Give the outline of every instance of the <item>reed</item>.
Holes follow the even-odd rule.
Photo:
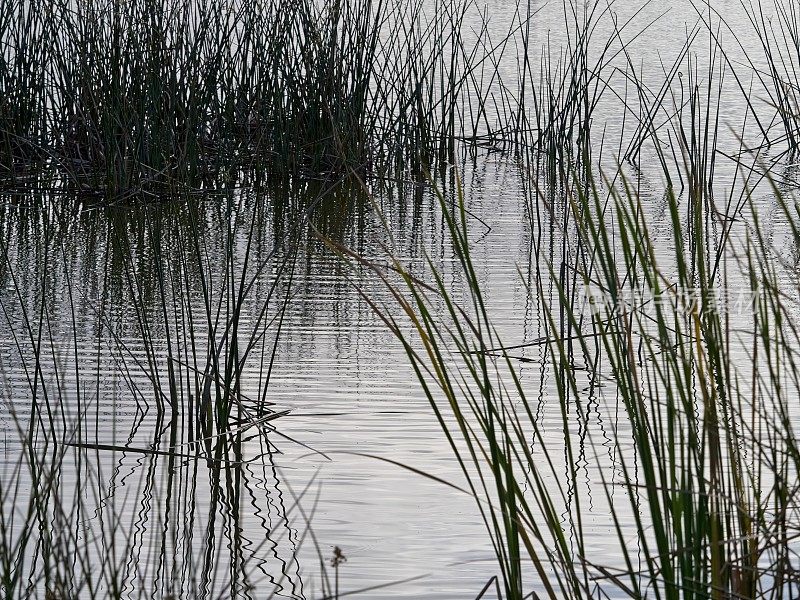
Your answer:
[[[264,229],[266,204],[255,202],[254,215],[237,205],[231,191],[222,212],[203,203],[113,209],[82,215],[67,210],[54,217],[33,203],[4,212],[3,228],[0,276],[11,293],[0,298],[5,330],[15,342],[1,364],[5,384],[2,396],[10,429],[4,441],[4,465],[0,478],[0,594],[5,598],[76,598],[246,596],[260,591],[296,594],[301,587],[295,555],[303,543],[308,487],[278,500],[264,495],[285,485],[273,457],[282,443],[293,444],[275,426],[286,413],[273,403],[269,389],[273,356],[291,288],[298,229],[294,226],[272,244],[273,232]],[[85,274],[85,283],[70,267],[74,244],[105,257],[102,268]],[[251,536],[241,528],[249,501],[263,504],[256,516],[260,535]],[[259,385],[244,388],[242,380],[254,376]],[[31,290],[31,281],[42,282],[41,295]],[[35,264],[33,277],[19,264]],[[46,257],[41,264],[32,259],[42,251]],[[84,338],[87,322],[95,333]],[[131,347],[131,334],[142,343]],[[69,239],[78,232],[88,239]],[[244,446],[258,451],[250,457]],[[66,323],[57,316],[72,315]]]
[[[28,3],[4,2],[0,6],[0,39],[2,43],[0,54],[0,152],[0,174],[12,176],[24,167],[44,158],[44,146],[49,124],[46,108],[46,72],[44,65],[48,50],[49,31],[44,16]]]
[[[491,40],[485,27],[476,43],[467,44],[462,35],[464,16],[476,8],[466,0],[437,0],[434,6],[385,0],[341,0],[332,3],[263,1],[249,2],[169,0],[24,2],[4,0],[0,6],[0,31],[5,49],[0,67],[4,96],[2,113],[4,167],[30,163],[31,154],[44,158],[78,191],[103,194],[113,199],[139,193],[160,196],[207,188],[253,169],[316,178],[337,177],[350,172],[382,176],[389,168],[405,170],[411,162],[430,168],[439,160],[453,160],[456,140],[473,127],[465,107],[480,97],[480,119],[489,121],[491,95],[475,72],[496,65],[489,59],[512,32],[501,40]]]
[[[620,24],[608,2],[563,3],[567,45],[533,49],[530,33],[537,13],[531,3],[517,3],[511,26],[493,39],[488,14],[469,1],[314,0],[148,0],[44,1],[0,0],[0,176],[4,185],[26,188],[31,173],[54,173],[57,193],[100,196],[120,206],[101,208],[82,245],[103,252],[90,282],[105,293],[89,303],[67,265],[82,263],[66,251],[75,205],[48,197],[0,210],[0,306],[16,366],[2,392],[14,434],[0,478],[0,588],[4,598],[209,597],[303,592],[295,556],[304,539],[294,521],[311,522],[301,503],[308,490],[270,505],[272,521],[259,512],[264,541],[245,537],[241,507],[260,490],[283,485],[273,458],[284,412],[272,403],[269,385],[304,229],[310,228],[349,264],[370,269],[387,286],[391,303],[364,296],[399,340],[464,475],[461,491],[473,497],[496,554],[500,582],[502,598],[797,598],[798,448],[795,429],[798,392],[797,266],[800,208],[791,190],[772,185],[775,213],[794,256],[773,241],[753,191],[774,175],[759,152],[774,143],[797,146],[795,1],[778,1],[776,26],[754,5],[743,5],[769,66],[746,60],[781,128],[780,136],[750,98],[735,152],[720,145],[724,85],[747,91],[707,7],[698,13],[709,32],[710,67],[703,73],[692,48],[702,26],[692,27],[655,90],[647,87],[630,51],[653,22],[631,32],[640,12]],[[473,253],[468,204],[451,166],[464,148],[512,152],[522,159],[534,266],[522,279],[540,314],[540,335],[513,347],[504,344]],[[426,276],[412,271],[388,248],[389,270],[343,246],[352,203],[370,201],[364,181],[378,181],[390,188],[408,175],[431,186],[466,295],[458,298],[431,258]],[[638,180],[625,169],[597,169],[595,116],[614,79],[626,82],[618,107],[636,123],[620,132],[618,162],[639,166],[652,150],[666,181],[658,200],[665,220],[654,224]],[[586,507],[589,495],[609,508],[604,530],[612,556],[597,556]],[[101,377],[114,377],[134,417],[121,423],[100,403]],[[328,574],[320,551],[324,597],[338,598],[345,557],[337,545]],[[733,186],[724,197],[716,185],[720,156],[734,160]],[[744,132],[751,115],[763,137],[748,165]],[[96,315],[91,347],[78,346],[86,310]],[[127,438],[101,439],[106,410]],[[264,182],[291,190],[270,201],[260,195]],[[515,80],[501,76],[512,47],[517,49]],[[554,449],[547,427],[556,427],[564,442]],[[603,20],[614,23],[606,38],[597,37]],[[535,367],[519,348],[538,349]],[[248,441],[261,450],[255,460],[245,454]],[[477,12],[471,37],[464,23]],[[140,198],[181,202],[133,203]]]
[[[457,195],[454,205],[440,195],[440,206],[468,293],[458,302],[431,261],[432,284],[423,282],[395,258],[392,275],[375,267],[398,304],[374,307],[401,342],[459,463],[495,547],[506,598],[549,597],[721,598],[794,597],[798,583],[791,564],[795,550],[798,457],[794,414],[798,392],[796,299],[786,285],[780,251],[765,237],[757,208],[748,200],[739,209],[749,222],[737,235],[725,235],[720,259],[708,243],[707,204],[665,191],[672,240],[656,243],[640,197],[624,178],[619,185],[576,179],[567,193],[578,237],[570,251],[574,281],[544,256],[529,291],[538,301],[545,326],[542,337],[527,344],[545,349],[542,367],[553,387],[538,392],[525,386],[516,350],[503,346],[472,258],[463,196]],[[609,509],[608,531],[616,540],[612,561],[591,552],[580,479],[592,474]],[[563,432],[563,447],[545,446],[543,408],[535,396],[544,393]],[[581,440],[599,444],[588,432],[590,412],[599,410],[607,424],[602,451],[587,456]],[[797,202],[775,190],[789,237],[796,240],[800,226]]]

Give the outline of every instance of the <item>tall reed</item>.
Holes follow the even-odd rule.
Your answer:
[[[486,122],[491,111],[491,89],[479,88],[498,78],[497,63],[489,59],[512,33],[493,41],[484,26],[477,40],[467,43],[463,36],[465,14],[478,10],[467,0],[437,0],[430,8],[420,0],[410,3],[387,0],[340,0],[330,3],[259,0],[248,2],[169,0],[20,2],[0,1],[0,32],[5,50],[0,63],[3,94],[4,165],[25,162],[28,150],[38,148],[78,191],[104,194],[116,199],[134,194],[161,195],[208,187],[255,168],[314,178],[336,177],[351,171],[382,176],[388,168],[406,170],[411,162],[429,168],[438,160],[453,160],[456,140],[473,128],[466,106],[480,97],[480,119]],[[488,64],[494,70],[488,81],[475,75],[478,68],[485,72]]]
[[[374,306],[402,344],[459,464],[495,547],[506,598],[541,597],[792,598],[800,585],[794,570],[798,459],[795,404],[800,394],[797,360],[796,285],[781,250],[768,241],[757,205],[747,200],[739,212],[750,224],[725,240],[721,259],[708,249],[707,204],[665,192],[670,243],[656,242],[642,199],[624,178],[619,185],[575,179],[567,190],[568,209],[576,225],[571,267],[584,294],[567,287],[552,262],[542,256],[541,275],[532,279],[530,293],[538,300],[544,327],[543,336],[526,344],[546,350],[543,379],[553,383],[540,391],[562,433],[563,447],[549,446],[541,402],[520,376],[523,364],[500,337],[473,258],[463,196],[457,195],[454,206],[440,195],[440,206],[468,294],[458,301],[431,261],[431,283],[424,283],[395,258],[390,273],[374,267],[398,303]],[[604,554],[595,552],[580,479],[591,475],[609,512]],[[797,201],[775,191],[788,238],[796,242],[800,224]],[[589,418],[597,410],[606,424],[603,441],[592,437]]]
[[[0,592],[4,598],[240,597],[277,593],[299,594],[302,587],[296,555],[304,540],[303,490],[288,495],[273,457],[284,438],[275,423],[287,413],[274,405],[270,390],[272,361],[291,288],[298,228],[276,239],[263,213],[269,205],[229,193],[220,211],[215,204],[191,202],[85,213],[41,211],[34,201],[3,211],[0,274],[5,290],[0,297],[4,331],[9,332],[1,364],[7,430],[0,484]]]

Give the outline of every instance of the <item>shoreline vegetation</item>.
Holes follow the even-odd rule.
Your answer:
[[[11,599],[340,597],[346,588],[346,547],[329,558],[314,533],[313,515],[320,499],[313,480],[302,490],[289,487],[275,458],[286,443],[329,458],[280,430],[286,411],[273,402],[270,384],[303,244],[321,244],[402,346],[464,477],[447,483],[409,463],[405,468],[471,496],[495,551],[497,572],[475,598],[795,599],[800,595],[800,447],[797,436],[800,401],[800,207],[793,167],[800,140],[800,1],[740,2],[748,32],[732,25],[713,3],[687,3],[685,43],[660,59],[658,86],[647,80],[633,50],[668,12],[645,18],[650,1],[620,17],[614,2],[563,2],[559,44],[535,34],[541,9],[526,1],[511,5],[499,35],[485,6],[463,1],[278,0],[0,0],[0,191],[7,199],[0,211],[3,335],[14,350],[0,366],[23,374],[26,390],[5,388],[7,439],[0,484],[0,596]],[[523,219],[531,237],[530,262],[518,273],[540,316],[538,338],[513,347],[504,345],[474,253],[473,216],[456,165],[492,155],[514,163],[526,195]],[[421,273],[404,264],[379,199],[409,184],[430,192],[467,295],[457,298],[432,257]],[[386,236],[383,261],[368,259],[339,236],[347,204],[368,204]],[[67,269],[67,214],[100,224],[81,244],[104,244],[106,262],[81,278]],[[113,379],[133,420],[126,443],[106,443],[97,433],[112,411],[99,393],[104,379]],[[606,540],[614,556],[599,556],[585,507],[588,502],[607,508]],[[311,583],[296,557],[302,544],[315,547],[320,569]],[[34,282],[18,251],[22,239],[47,270]],[[548,409],[564,443],[547,445],[543,415]],[[645,166],[663,179],[657,190],[640,187]],[[389,295],[372,298],[360,282],[375,277]],[[82,289],[103,289],[101,306],[87,304]],[[742,114],[727,114],[729,90],[738,95]],[[599,116],[619,115],[613,140]],[[534,390],[522,370],[534,361],[539,379]],[[747,297],[746,310],[725,300],[733,290]],[[97,315],[89,337],[81,330],[83,314]],[[362,593],[390,593],[392,581]],[[582,479],[598,483],[587,499]],[[770,194],[768,217],[757,194]],[[69,306],[66,322],[54,307]],[[129,497],[142,502],[127,513]]]
[[[331,3],[222,0],[163,0],[52,2],[5,0],[0,7],[0,34],[3,40],[0,124],[0,166],[13,184],[36,167],[49,167],[74,190],[115,198],[144,193],[151,196],[206,189],[246,172],[330,179],[351,171],[382,177],[402,163],[404,168],[429,168],[438,160],[453,160],[457,140],[484,138],[506,144],[509,134],[496,128],[487,94],[497,74],[493,58],[509,38],[492,42],[485,23],[472,50],[462,37],[464,16],[472,6],[469,2],[397,2],[385,0],[336,0]]]
[[[332,180],[353,175],[379,180],[434,172],[454,163],[464,148],[524,156],[532,152],[552,169],[591,158],[590,129],[592,114],[607,88],[612,65],[653,23],[634,29],[640,10],[616,25],[606,39],[594,40],[596,26],[611,14],[611,5],[563,6],[568,47],[532,49],[531,35],[539,8],[520,2],[505,16],[506,28],[494,35],[488,9],[470,0],[397,1],[387,0],[337,0],[332,3],[230,0],[36,1],[4,0],[0,7],[0,36],[5,44],[0,60],[0,172],[7,187],[26,189],[40,176],[77,194],[99,196],[111,201],[134,198],[153,199],[206,190],[244,178],[287,177]],[[651,133],[649,122],[625,154],[631,161]]]

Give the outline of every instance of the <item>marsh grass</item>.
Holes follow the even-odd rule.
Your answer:
[[[0,149],[0,175],[13,174],[14,169],[44,158],[43,148],[48,125],[46,111],[44,58],[48,52],[48,39],[42,17],[29,3],[4,2],[0,8],[0,38],[2,45],[0,52]]]
[[[157,196],[211,187],[253,169],[324,179],[355,171],[363,176],[416,166],[430,169],[438,161],[453,159],[456,141],[480,126],[469,121],[492,123],[492,82],[498,79],[497,62],[490,59],[508,39],[492,40],[485,25],[469,45],[462,35],[466,13],[478,9],[464,0],[402,3],[391,0],[339,0],[331,3],[262,1],[246,2],[171,0],[23,2],[4,0],[0,8],[3,48],[0,76],[3,87],[2,124],[4,169],[16,170],[38,158],[59,169],[76,190],[116,197],[142,192]]]
[[[546,45],[536,66],[531,34],[539,9],[523,2],[515,3],[511,20],[498,30],[488,11],[470,0],[401,1],[391,0],[339,0],[329,3],[264,0],[249,2],[167,0],[31,3],[3,0],[0,10],[4,49],[2,57],[4,164],[7,172],[42,163],[56,169],[76,191],[117,199],[142,193],[156,197],[215,187],[252,171],[331,180],[356,173],[363,177],[418,176],[451,165],[462,150],[480,148],[546,157],[552,173],[558,164],[588,163],[591,152],[591,122],[615,72],[614,61],[653,24],[639,22],[642,9],[618,23],[612,5],[563,3],[566,46]],[[515,59],[518,73],[512,80],[503,75]],[[604,39],[598,34],[610,20],[615,24]]]
[[[64,245],[72,203],[2,207],[2,310],[17,367],[4,391],[13,436],[0,479],[0,582],[4,597],[237,596],[301,589],[295,556],[304,539],[293,520],[311,521],[301,504],[309,489],[271,506],[275,527],[259,512],[264,540],[247,539],[242,508],[263,485],[282,486],[273,458],[284,412],[270,401],[269,385],[285,310],[290,302],[300,232],[309,228],[342,257],[378,274],[394,303],[365,296],[401,343],[457,459],[497,556],[497,584],[503,597],[797,598],[798,459],[795,424],[799,388],[796,266],[767,234],[753,190],[770,172],[757,157],[747,166],[743,131],[737,154],[720,147],[722,93],[728,77],[746,89],[708,16],[710,67],[704,73],[691,50],[701,26],[691,29],[656,89],[647,88],[629,49],[650,28],[617,21],[610,3],[563,4],[567,46],[545,45],[534,70],[531,4],[516,4],[512,27],[492,40],[488,15],[469,2],[299,1],[147,0],[49,3],[1,0],[0,169],[11,186],[36,167],[54,170],[66,183],[58,191],[101,196],[118,204],[83,242],[103,248],[100,306],[83,302],[84,283],[52,274],[74,260]],[[447,176],[462,144],[516,153],[524,162],[534,265],[523,281],[541,316],[540,336],[522,345],[540,349],[539,390],[529,389],[521,360],[502,340],[473,253],[468,206],[456,177],[446,194],[431,173]],[[389,270],[364,259],[343,241],[368,198],[366,180],[392,187],[406,176],[433,189],[466,295],[458,300],[432,259],[425,281],[388,250]],[[627,82],[619,101],[634,131],[622,127],[618,159],[639,165],[653,149],[665,179],[662,201],[668,238],[656,236],[638,182],[621,169],[606,179],[596,169],[594,120],[601,100],[613,93],[612,76]],[[752,66],[791,148],[796,144],[795,3],[780,3],[778,29],[753,9],[748,13],[770,64],[768,75]],[[111,353],[113,376],[136,408],[125,439],[102,439],[101,379],[108,374],[100,350]],[[604,529],[613,557],[598,556],[582,484],[590,473],[610,514]],[[775,188],[775,212],[796,248],[800,235],[800,210],[790,192]],[[733,158],[743,187],[722,198],[715,185],[719,157]],[[277,202],[243,202],[266,179],[291,190]],[[752,299],[744,322],[733,306],[708,303],[734,288]],[[340,560],[334,556],[332,577],[320,552],[325,597],[338,597]],[[84,311],[97,311],[91,352],[78,344]],[[554,449],[542,417],[547,399],[564,442]],[[501,64],[515,46],[518,81],[503,81]],[[141,220],[126,205],[139,197],[181,200],[144,206]],[[747,107],[769,145],[772,128],[748,100]],[[56,324],[58,296],[65,293],[67,325]],[[30,241],[45,240],[26,258],[12,254]],[[471,38],[464,23],[474,9],[480,14]],[[610,36],[597,38],[603,19],[613,20]],[[248,443],[260,449],[257,459],[247,458]],[[132,456],[141,471],[124,471]],[[602,412],[600,433],[589,422]],[[271,245],[261,228],[273,224]],[[256,393],[244,389],[255,373]],[[277,574],[265,556],[278,557]]]
[[[425,275],[410,271],[388,245],[388,269],[330,241],[331,249],[379,276],[393,300],[371,305],[402,344],[465,478],[461,490],[474,498],[496,554],[503,597],[792,598],[797,594],[797,449],[798,349],[796,257],[775,239],[797,244],[799,208],[790,188],[775,185],[761,144],[749,149],[744,141],[750,119],[746,115],[734,149],[722,144],[722,96],[727,80],[742,86],[717,32],[710,31],[706,71],[690,48],[700,32],[691,30],[674,63],[664,66],[665,84],[656,91],[644,88],[623,48],[628,79],[642,108],[628,149],[620,142],[619,162],[637,162],[645,141],[652,142],[666,182],[658,207],[662,217],[654,234],[651,200],[621,166],[608,177],[565,155],[538,155],[544,169],[531,169],[529,209],[533,263],[520,280],[539,309],[539,337],[506,347],[473,256],[470,214],[457,177],[448,187],[431,180],[464,292],[455,293],[447,276],[430,257]],[[767,226],[755,191],[765,189],[774,199],[773,223]],[[732,186],[724,191],[715,183],[720,159],[733,169]],[[522,348],[540,352],[536,361],[519,354]],[[597,504],[609,512],[598,526]],[[665,126],[656,127],[655,112],[663,112]],[[633,112],[627,96],[620,96],[624,110]],[[562,442],[553,446],[554,424]],[[599,555],[597,531],[605,532]]]
[[[800,5],[794,0],[776,0],[767,5],[757,2],[741,0],[740,4],[750,27],[749,31],[758,41],[760,56],[745,45],[743,32],[734,30],[717,8],[708,3],[707,12],[716,16],[743,53],[745,60],[764,92],[766,101],[775,111],[772,118],[763,118],[759,124],[765,136],[765,143],[785,148],[793,154],[800,143],[798,124],[798,93],[800,81],[798,77],[800,40]],[[753,116],[758,120],[758,112],[752,109]]]
[[[738,236],[726,236],[721,260],[708,243],[705,221],[710,204],[665,193],[672,239],[667,250],[655,243],[642,203],[627,181],[614,185],[573,180],[568,203],[578,236],[573,249],[575,279],[569,286],[547,258],[530,285],[545,320],[545,336],[531,343],[547,349],[546,367],[553,381],[552,401],[560,407],[563,449],[546,445],[540,402],[522,381],[521,364],[499,337],[472,257],[463,196],[457,195],[454,206],[440,195],[440,205],[468,294],[458,302],[432,261],[430,285],[410,273],[398,259],[392,264],[393,275],[368,262],[388,287],[398,305],[373,305],[402,344],[459,463],[496,550],[506,598],[524,598],[532,591],[543,597],[728,598],[794,598],[800,583],[795,574],[798,451],[796,441],[796,404],[800,388],[797,366],[796,290],[787,286],[780,252],[765,237],[756,206],[749,200],[740,207],[750,223]],[[613,561],[592,552],[579,481],[588,467],[608,505]],[[612,411],[602,452],[588,456],[575,427],[588,421],[591,410]],[[798,205],[775,190],[790,239],[797,239]],[[744,307],[712,300],[735,288],[753,303]],[[573,288],[595,289],[591,303]]]
[[[3,403],[8,427],[0,483],[0,592],[4,598],[213,597],[249,597],[260,591],[297,594],[302,587],[295,555],[308,535],[302,523],[313,510],[313,483],[303,490],[286,490],[273,457],[281,444],[294,444],[275,425],[287,412],[274,404],[268,391],[278,334],[291,290],[298,228],[292,227],[276,240],[265,219],[253,217],[265,206],[246,207],[230,193],[222,210],[211,204],[152,205],[137,212],[124,208],[89,214],[80,228],[64,214],[50,216],[34,203],[4,209],[4,223],[16,220],[16,227],[3,229],[1,276],[9,293],[0,300],[10,354],[3,357]],[[71,269],[76,229],[95,241],[95,251],[106,257],[104,268],[87,274],[85,286]],[[257,497],[261,503],[254,520],[259,536],[242,530]],[[31,263],[41,295],[31,292],[29,273],[18,266]],[[258,385],[243,387],[245,376]],[[66,297],[58,298],[55,290],[66,290]],[[65,323],[58,314],[72,314]],[[84,339],[87,325],[93,333]]]

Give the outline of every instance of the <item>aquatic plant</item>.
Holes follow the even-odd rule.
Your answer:
[[[0,32],[5,50],[0,59],[0,83],[4,98],[0,113],[5,169],[31,163],[32,151],[65,176],[75,190],[117,199],[141,193],[157,196],[207,187],[254,169],[318,178],[338,177],[353,170],[373,176],[414,163],[429,168],[438,160],[452,159],[456,139],[464,138],[470,117],[490,124],[491,81],[497,78],[496,64],[488,60],[506,40],[492,40],[485,26],[469,47],[462,36],[462,22],[473,4],[459,0],[437,0],[434,6],[385,0],[340,0],[334,3],[262,1],[249,2],[168,0],[23,2],[4,0],[0,3]],[[480,98],[479,117],[464,108]],[[487,78],[485,65],[494,64],[495,74]]]
[[[291,444],[275,425],[287,412],[274,404],[269,391],[272,361],[291,288],[298,229],[292,226],[277,238],[267,229],[263,202],[244,210],[229,191],[222,211],[215,204],[191,202],[106,210],[82,215],[69,210],[57,214],[41,211],[34,201],[3,212],[0,273],[5,289],[0,304],[10,347],[1,364],[6,431],[0,486],[0,594],[3,598],[252,597],[259,591],[297,593],[301,586],[295,554],[303,542],[308,508],[299,507],[309,490],[287,490],[273,458],[281,442]],[[102,268],[86,263],[86,272],[63,267],[74,262],[73,249],[106,257]],[[243,508],[259,499],[253,537],[240,526],[249,513]],[[254,371],[259,385],[244,390],[241,380]],[[64,240],[78,229],[88,239]],[[75,218],[86,220],[85,229],[76,227]]]
[[[440,194],[440,206],[468,294],[458,301],[430,261],[431,284],[410,273],[398,258],[387,272],[337,246],[336,250],[375,269],[398,303],[373,306],[401,342],[468,483],[462,490],[472,495],[494,545],[506,598],[541,597],[727,598],[794,597],[800,584],[795,573],[798,453],[795,408],[800,389],[797,355],[796,290],[786,277],[782,255],[765,234],[757,208],[748,199],[726,218],[748,218],[748,225],[721,240],[721,250],[708,243],[707,204],[665,192],[670,244],[656,243],[641,200],[627,180],[582,183],[577,177],[564,193],[577,235],[570,247],[570,277],[562,278],[564,269],[542,254],[528,288],[538,303],[544,324],[541,338],[507,347],[499,336],[473,261],[463,195],[452,204]],[[616,538],[610,558],[595,553],[585,525],[583,477],[594,477],[609,512],[607,546]],[[543,349],[541,380],[553,383],[535,394],[523,381],[518,353],[526,347]],[[783,222],[795,244],[800,225],[797,202],[775,190]],[[544,429],[556,423],[563,433],[563,447],[546,446]],[[592,435],[589,417],[594,412],[607,424]]]

